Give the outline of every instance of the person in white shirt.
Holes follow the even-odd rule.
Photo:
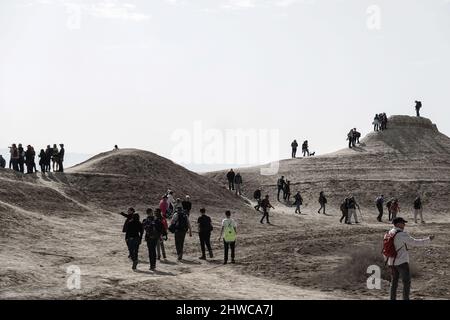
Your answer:
[[[228,260],[228,255],[229,247],[231,250],[231,263],[235,264],[235,247],[237,232],[237,225],[234,219],[231,218],[231,214],[230,210],[225,212],[226,218],[222,222],[222,226],[221,231],[219,237],[219,241],[223,234],[224,250],[224,264],[227,264]]]
[[[408,247],[416,246],[426,246],[434,239],[434,235],[421,239],[416,239],[412,237],[406,232],[404,231],[407,221],[400,217],[393,219],[394,228],[389,231],[391,235],[395,234],[394,241],[394,245],[398,255],[394,258],[390,256],[387,262],[391,268],[392,272],[390,295],[390,300],[396,300],[399,277],[402,277],[403,287],[403,300],[409,300],[410,288],[411,280],[409,266],[409,260]]]

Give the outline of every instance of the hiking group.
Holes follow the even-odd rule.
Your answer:
[[[36,153],[34,147],[30,145],[27,146],[26,151],[21,144],[13,144],[9,148],[10,155],[9,168],[17,172],[25,173],[25,166],[26,168],[26,173],[30,174],[38,172],[35,161],[36,157]],[[50,172],[53,167],[53,172],[64,172],[63,164],[65,152],[64,145],[60,143],[60,150],[55,143],[52,149],[49,144],[46,150],[41,149],[39,155],[39,165],[42,173]],[[6,161],[0,154],[0,167],[5,168],[6,166]]]
[[[164,242],[168,240],[169,233],[174,233],[174,241],[177,259],[180,263],[183,259],[185,238],[187,234],[192,238],[192,227],[190,221],[190,214],[193,207],[188,194],[183,201],[174,198],[174,192],[169,189],[160,201],[158,208],[154,209],[149,208],[146,211],[147,216],[141,223],[139,214],[133,208],[129,208],[127,213],[121,212],[120,214],[126,218],[122,230],[125,234],[125,241],[128,248],[129,258],[133,261],[132,269],[136,271],[139,260],[138,258],[139,248],[143,238],[147,244],[149,258],[150,270],[152,271],[156,270],[156,260],[167,259]],[[200,215],[197,220],[197,227],[201,252],[199,259],[206,260],[206,251],[207,249],[209,258],[214,258],[211,242],[211,234],[214,228],[211,219],[206,213],[206,208],[200,208]],[[223,219],[219,239],[222,238],[224,246],[224,264],[227,264],[230,248],[231,250],[231,262],[235,264],[235,247],[237,232],[237,225],[235,221],[231,216],[231,212],[227,210]]]
[[[303,157],[307,156],[314,155],[315,152],[310,154],[308,143],[308,140],[305,140],[302,145],[302,151]],[[292,158],[296,158],[297,148],[298,148],[298,144],[296,140],[295,140],[291,143],[291,147],[292,151],[291,156]]]

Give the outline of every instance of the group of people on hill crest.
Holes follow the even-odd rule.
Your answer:
[[[375,115],[374,120],[372,124],[374,125],[374,131],[383,131],[387,129],[387,127],[388,119],[386,113],[380,113]]]
[[[27,175],[38,172],[36,165],[36,153],[34,147],[29,144],[25,150],[21,144],[12,144],[9,148],[10,155],[9,168],[17,172],[25,173],[25,167]],[[42,173],[50,172],[53,167],[53,172],[64,172],[63,162],[65,153],[64,144],[60,144],[60,150],[55,143],[52,149],[49,144],[46,150],[41,149],[39,155],[39,165]],[[0,154],[0,168],[6,168],[6,161]]]
[[[311,152],[311,154],[309,150],[308,140],[305,140],[302,144],[302,151],[303,157],[308,156],[314,156],[315,154],[315,152]],[[295,140],[291,143],[291,147],[292,151],[291,156],[292,158],[296,158],[297,150],[298,146],[299,146],[297,141],[294,139]]]
[[[125,234],[125,240],[128,248],[129,258],[133,261],[132,269],[136,271],[139,260],[139,247],[144,239],[147,245],[149,258],[150,270],[155,272],[157,260],[167,259],[164,242],[168,240],[169,233],[173,233],[177,258],[179,262],[183,261],[185,239],[187,234],[192,237],[192,228],[190,220],[190,214],[193,207],[188,194],[182,202],[179,198],[175,199],[173,190],[168,190],[161,199],[158,207],[154,209],[148,208],[146,211],[147,216],[141,223],[140,216],[134,208],[129,208],[127,213],[121,212],[119,213],[126,218],[122,230]],[[227,210],[221,224],[221,228],[219,238],[223,240],[224,248],[224,264],[227,264],[230,250],[231,252],[231,263],[235,263],[235,246],[237,234],[237,223],[231,216],[231,212]],[[200,215],[197,220],[197,228],[199,237],[199,241],[202,255],[198,258],[206,261],[206,250],[208,250],[209,259],[214,257],[211,242],[211,234],[214,229],[211,217],[206,214],[206,208],[200,208]]]

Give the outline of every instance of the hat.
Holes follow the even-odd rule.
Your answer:
[[[405,223],[409,222],[400,217],[393,219],[393,222],[392,222],[394,225],[400,223]]]

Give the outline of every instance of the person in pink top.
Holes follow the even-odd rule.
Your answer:
[[[165,220],[167,216],[166,215],[167,209],[169,208],[169,204],[167,195],[164,195],[159,204],[159,207],[163,216]]]

